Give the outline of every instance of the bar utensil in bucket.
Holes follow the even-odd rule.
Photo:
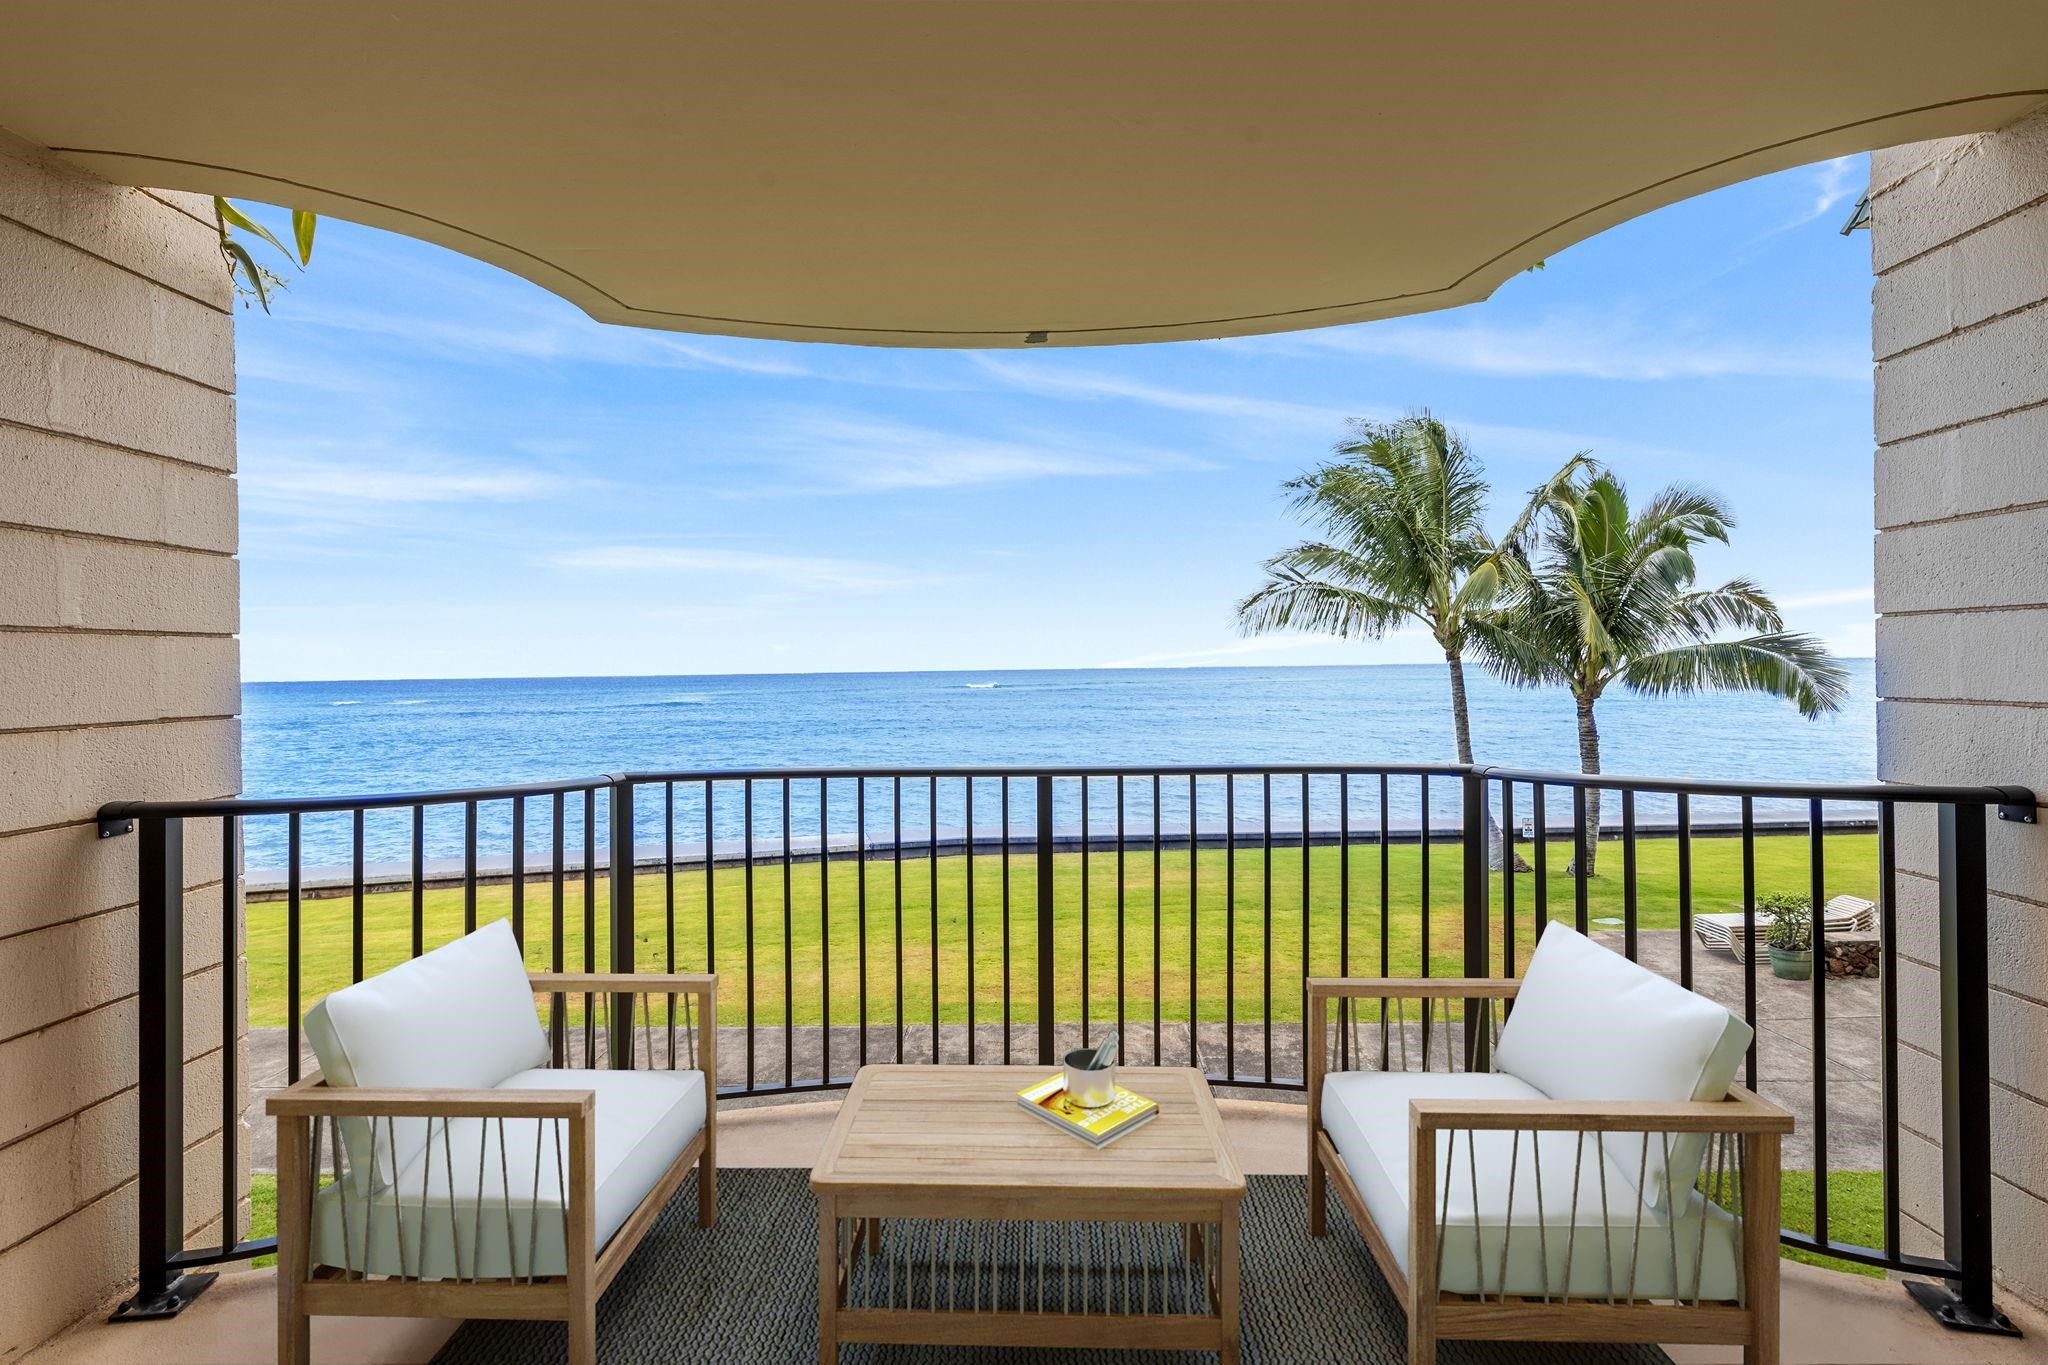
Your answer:
[[[1118,1040],[1114,1032],[1097,1047],[1075,1049],[1065,1055],[1065,1087],[1069,1101],[1077,1107],[1087,1109],[1099,1108],[1110,1104],[1116,1097],[1115,1065]]]

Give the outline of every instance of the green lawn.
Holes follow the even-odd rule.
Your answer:
[[[1271,859],[1270,957],[1262,853],[1241,847],[1235,854],[1234,918],[1225,908],[1230,861],[1222,850],[1164,852],[1157,891],[1158,989],[1163,1019],[1188,1020],[1192,977],[1198,1019],[1224,1019],[1226,970],[1233,962],[1237,1017],[1299,1020],[1303,925],[1302,850],[1277,849]],[[752,868],[752,914],[746,868],[718,869],[713,890],[722,1023],[744,1023],[748,1015],[748,925],[753,928],[753,1013],[763,1023],[817,1024],[824,1017],[820,864],[791,868],[787,935],[781,867]],[[868,1018],[885,1023],[896,1019],[897,959],[902,958],[902,1017],[915,1024],[933,1018],[932,962],[938,959],[938,1018],[954,1024],[968,1019],[967,858],[937,860],[937,932],[931,914],[933,863],[921,858],[902,862],[900,935],[895,864],[885,857],[865,863]],[[1081,1018],[1084,979],[1090,1018],[1115,1018],[1119,977],[1116,855],[1088,854],[1088,915],[1083,933],[1081,854],[1054,858],[1056,1008],[1063,1021]],[[1123,1006],[1131,1020],[1150,1020],[1154,989],[1154,883],[1150,848],[1132,846],[1124,868]],[[973,996],[977,1020],[1000,1020],[1004,1005],[1005,921],[1001,857],[974,857]],[[861,864],[829,864],[831,1021],[852,1024],[860,1015]],[[306,900],[302,908],[301,1011],[351,978],[350,901]],[[276,1026],[286,1022],[285,904],[265,901],[247,907],[250,1024]],[[1388,854],[1387,967],[1395,975],[1417,973],[1425,954],[1421,847],[1402,844]],[[1021,1023],[1036,1019],[1036,864],[1030,855],[1012,858],[1008,923],[1012,1018]],[[1457,846],[1430,848],[1427,951],[1432,975],[1462,971],[1462,877]],[[1316,974],[1340,970],[1340,849],[1319,846],[1308,853],[1309,960]],[[1375,975],[1381,968],[1380,858],[1376,846],[1350,849],[1350,970]],[[1740,908],[1740,840],[1699,838],[1693,842],[1694,905],[1700,912]],[[1638,909],[1644,929],[1677,925],[1676,841],[1646,838],[1639,843]],[[402,892],[366,898],[364,970],[372,974],[406,958],[411,944],[411,894]],[[684,971],[706,966],[705,878],[698,870],[675,876],[675,962]],[[1827,892],[1875,895],[1876,836],[1845,833],[1826,837]],[[636,879],[636,962],[642,970],[661,970],[667,963],[666,882],[658,873]],[[1755,844],[1758,893],[1807,889],[1809,846],[1805,837],[1759,837]],[[531,882],[525,889],[526,957],[535,970],[551,966],[555,945],[550,886]],[[1622,849],[1609,842],[1589,887],[1589,917],[1619,919],[1623,914]],[[463,932],[463,892],[458,888],[426,892],[425,942],[432,947]],[[572,970],[584,965],[586,907],[580,877],[567,881],[560,959]],[[1568,840],[1548,848],[1550,917],[1570,921],[1575,913]],[[1517,954],[1524,958],[1533,935],[1534,878],[1515,878]],[[608,961],[608,894],[601,876],[589,901],[595,963]],[[511,914],[511,886],[478,888],[479,923]],[[1493,874],[1493,957],[1498,972],[1505,941],[1502,875]],[[1190,944],[1190,890],[1199,930]]]
[[[1830,1239],[1835,1243],[1880,1248],[1883,1243],[1883,1177],[1880,1171],[1831,1171],[1828,1178]],[[1781,1171],[1781,1227],[1809,1234],[1814,1232],[1814,1172],[1802,1170]],[[1782,1257],[1814,1266],[1879,1279],[1885,1272],[1879,1268],[1782,1246]],[[1739,1209],[1740,1179],[1731,1175],[1727,1205]]]
[[[1883,1246],[1883,1176],[1879,1171],[1830,1171],[1828,1178],[1830,1241],[1878,1248]],[[1809,1171],[1786,1171],[1781,1174],[1781,1222],[1784,1227],[1808,1233],[1814,1232],[1814,1174]],[[1879,1278],[1885,1273],[1878,1268],[1786,1248],[1783,1255],[1799,1262]]]
[[[277,1178],[275,1174],[251,1173],[250,1178],[250,1213],[248,1237],[252,1240],[275,1235],[277,1228]],[[255,1258],[251,1263],[256,1269],[276,1265],[275,1254]]]

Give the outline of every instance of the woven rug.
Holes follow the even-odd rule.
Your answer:
[[[816,1359],[816,1205],[803,1170],[733,1169],[720,1172],[720,1217],[712,1230],[696,1227],[694,1183],[687,1182],[599,1303],[598,1353],[605,1365],[779,1365]],[[1347,1216],[1333,1205],[1327,1239],[1311,1239],[1306,1232],[1303,1177],[1251,1176],[1242,1210],[1242,1355],[1247,1365],[1395,1365],[1406,1359],[1406,1318]],[[1205,1365],[1214,1353],[1026,1350],[854,1344],[841,1347],[845,1365]],[[440,1365],[554,1365],[566,1357],[566,1333],[560,1324],[472,1321],[460,1328],[436,1358]],[[1669,1365],[1656,1348],[1571,1344],[1444,1342],[1438,1356],[1443,1365]]]

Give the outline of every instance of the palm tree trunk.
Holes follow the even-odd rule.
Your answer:
[[[1468,702],[1461,654],[1454,648],[1446,647],[1445,653],[1449,669],[1455,740],[1458,762],[1468,766],[1474,763],[1471,741]],[[1504,842],[1502,833],[1488,800],[1484,807],[1489,869],[1498,872],[1504,865]],[[1513,868],[1517,872],[1530,872],[1530,865],[1517,853]]]
[[[1576,696],[1578,742],[1582,772],[1589,774],[1600,774],[1600,741],[1594,714],[1595,697],[1588,695]],[[1600,827],[1601,791],[1596,787],[1588,789],[1586,799],[1587,818],[1586,837],[1578,855],[1584,859],[1585,875],[1590,878],[1595,875]],[[1576,859],[1574,865],[1567,868],[1567,875],[1576,875]]]

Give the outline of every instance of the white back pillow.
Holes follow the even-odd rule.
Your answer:
[[[326,997],[305,1018],[305,1033],[328,1084],[337,1087],[487,1089],[521,1071],[545,1065],[549,1054],[519,949],[507,920],[497,920],[468,935]],[[423,1120],[377,1121],[374,1140],[367,1120],[344,1121],[344,1136],[359,1182],[368,1182],[372,1147],[377,1151],[378,1182],[389,1181],[426,1144],[427,1128]]]
[[[1495,1052],[1495,1066],[1557,1100],[1706,1101],[1724,1099],[1753,1038],[1753,1029],[1725,1008],[1656,974],[1559,923],[1545,925]],[[1682,1193],[1695,1181],[1706,1144],[1705,1134],[1653,1135],[1609,1134],[1603,1141],[1616,1169],[1641,1182],[1640,1196],[1653,1207],[1664,1208],[1666,1196],[1665,1142],[1671,1151],[1669,1189]]]

